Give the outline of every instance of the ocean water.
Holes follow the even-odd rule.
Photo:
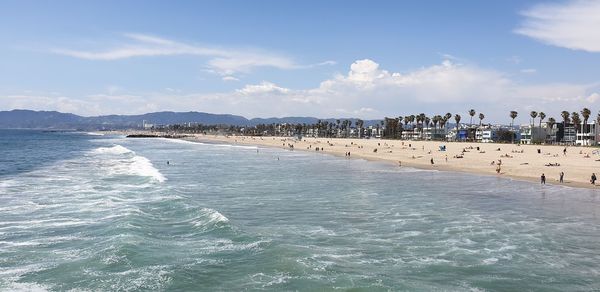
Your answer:
[[[264,148],[195,143],[163,139],[132,139],[76,133],[0,130],[0,290],[99,291],[167,290],[172,291],[309,290],[404,291],[585,291],[600,290],[600,200],[598,191],[537,184],[501,178],[402,168],[387,164],[335,157],[324,154]]]

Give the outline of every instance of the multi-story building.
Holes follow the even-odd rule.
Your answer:
[[[475,134],[475,140],[478,142],[487,143],[491,143],[496,141],[497,139],[497,128],[489,126],[483,126],[477,128]]]
[[[545,142],[547,138],[548,133],[547,128],[545,123],[542,127],[537,127],[534,125],[527,124],[520,126],[520,144],[540,144]]]
[[[598,125],[596,121],[588,121],[588,123],[584,125],[582,124],[577,130],[575,143],[576,145],[587,146],[597,145],[597,130]]]

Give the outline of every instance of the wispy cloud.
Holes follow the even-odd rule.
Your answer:
[[[600,1],[594,0],[572,0],[567,2],[537,5],[521,13],[526,18],[521,26],[515,30],[516,33],[530,37],[547,44],[577,50],[581,50],[591,52],[600,52]]]
[[[55,53],[81,59],[108,61],[139,57],[186,55],[200,56],[208,58],[207,64],[209,72],[213,72],[224,76],[231,75],[238,73],[247,73],[253,69],[259,67],[270,67],[287,70],[294,69],[310,68],[319,66],[336,64],[332,61],[327,61],[319,63],[306,65],[296,63],[292,58],[284,55],[257,49],[239,49],[223,48],[199,45],[175,41],[159,37],[142,34],[125,34],[124,36],[127,41],[117,47],[96,51],[88,50],[58,49],[51,50]]]
[[[533,68],[528,68],[524,69],[521,69],[520,72],[526,74],[532,74],[537,73],[537,70]]]
[[[239,81],[239,79],[235,77],[231,76],[226,76],[222,77],[222,80],[225,81]]]
[[[289,116],[346,117],[374,118],[424,112],[428,114],[449,112],[465,114],[470,107],[483,112],[490,121],[507,122],[509,110],[525,111],[534,110],[547,112],[548,116],[558,117],[561,110],[578,111],[583,107],[597,107],[600,102],[600,83],[548,83],[522,84],[510,74],[470,64],[456,63],[448,60],[407,72],[388,71],[372,59],[354,61],[346,74],[338,74],[322,81],[318,86],[298,89],[288,88],[284,85],[266,81],[253,84],[240,85],[237,90],[208,93],[195,93],[172,89],[162,89],[152,92],[130,92],[121,88],[114,91],[110,86],[104,93],[83,95],[75,98],[59,94],[28,93],[0,95],[0,109],[22,108],[43,109],[54,109],[88,115],[105,114],[129,114],[160,110],[186,111],[193,110],[217,113],[229,113],[252,117]]]

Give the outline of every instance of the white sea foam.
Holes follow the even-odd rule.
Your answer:
[[[491,257],[493,258],[488,258],[483,260],[482,263],[486,265],[490,265],[495,264],[498,260],[497,258]]]
[[[175,143],[183,144],[200,145],[219,147],[230,148],[252,149],[254,150],[258,148],[257,146],[251,146],[237,145],[227,144],[205,143],[197,141],[191,141],[182,139],[168,138],[159,138],[160,140]]]
[[[166,179],[159,170],[154,167],[150,160],[142,156],[137,156],[137,155],[132,158],[132,162],[129,169],[131,174],[150,177],[159,182],[163,182],[167,180]]]
[[[135,152],[121,145],[117,145],[110,147],[100,147],[91,151],[92,154],[97,155],[102,155],[117,156],[112,159],[108,158],[108,162],[103,157],[102,161],[110,174],[124,175],[131,175],[149,177],[158,182],[163,182],[167,180],[159,170],[155,168],[150,160],[145,157],[135,154]]]
[[[228,218],[217,211],[213,209],[208,208],[204,208],[200,211],[203,213],[208,217],[208,221],[198,222],[195,223],[196,226],[208,224],[213,224],[221,222],[224,223],[229,222]]]
[[[210,145],[218,147],[231,148],[251,149],[256,149],[259,147],[255,146],[244,146],[240,145],[222,144],[208,144]]]
[[[116,146],[108,147],[100,147],[93,150],[92,149],[92,153],[97,154],[111,154],[116,155],[130,153],[134,153],[133,151],[127,148],[120,145],[114,145]]]
[[[203,145],[207,145],[204,143],[198,142],[186,140],[173,138],[159,138],[160,140],[174,143],[183,144]]]
[[[91,132],[87,132],[86,134],[92,136],[104,136],[104,134],[100,133]]]
[[[49,291],[47,286],[42,285],[35,283],[29,283],[11,282],[7,288],[6,286],[6,290],[1,290],[4,291],[23,291],[36,292]]]

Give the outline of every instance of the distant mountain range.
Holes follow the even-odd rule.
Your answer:
[[[225,114],[215,114],[200,112],[157,112],[138,115],[110,115],[90,117],[85,117],[69,113],[64,113],[52,111],[12,110],[10,111],[0,111],[0,128],[58,129],[83,129],[87,130],[104,129],[113,129],[136,128],[142,127],[144,121],[151,124],[161,125],[191,123],[199,123],[207,125],[218,125],[253,126],[259,124],[283,123],[304,124],[315,124],[319,119],[312,117],[255,118],[250,120],[241,116]],[[364,120],[364,126],[374,125],[380,122],[380,120]],[[337,119],[320,119],[323,121],[335,122]],[[350,119],[353,123],[358,119]]]

